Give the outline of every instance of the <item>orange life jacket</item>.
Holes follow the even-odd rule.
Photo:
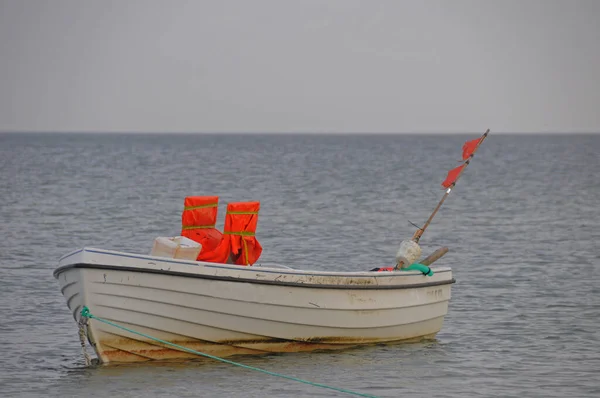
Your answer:
[[[200,255],[199,260],[202,261],[221,263],[231,262],[236,264],[245,266],[254,264],[258,259],[262,252],[262,247],[255,237],[260,206],[260,202],[237,202],[228,204],[222,239],[218,246],[212,251]]]
[[[182,230],[181,235],[200,243],[202,247],[199,258],[206,252],[211,252],[218,246],[222,239],[222,233],[215,228],[218,209],[218,196],[191,196],[185,198],[182,216]]]
[[[379,268],[374,268],[369,271],[375,271],[379,272],[386,271],[394,271],[394,267],[377,267]]]

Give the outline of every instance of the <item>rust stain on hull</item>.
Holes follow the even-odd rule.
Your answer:
[[[118,341],[103,341],[98,344],[100,348],[98,354],[103,362],[137,362],[153,360],[162,360],[185,359],[198,358],[198,355],[168,347],[159,343],[155,345],[132,340],[121,339]],[[257,355],[264,354],[264,352],[224,345],[213,344],[195,341],[172,341],[172,343],[180,345],[193,350],[220,357],[225,357],[238,354]]]
[[[359,341],[355,338],[339,337],[315,338],[304,341],[295,341],[276,339],[225,341],[216,343],[197,340],[179,340],[170,342],[187,348],[207,354],[220,357],[227,357],[241,355],[262,355],[274,353],[287,353],[340,350],[360,346],[381,343],[387,344],[404,342],[406,343],[433,339],[436,333],[415,338],[396,340],[377,340]],[[142,362],[156,360],[185,360],[199,357],[198,355],[169,347],[160,343],[155,344],[126,338],[100,340],[96,345],[96,351],[98,356],[103,363],[109,363],[113,362],[120,363]]]

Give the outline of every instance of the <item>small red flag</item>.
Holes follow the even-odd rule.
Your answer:
[[[481,140],[481,136],[480,138],[465,142],[462,149],[463,149],[462,160],[465,160],[469,158],[473,152],[477,147],[477,146]]]
[[[453,184],[454,184],[457,178],[463,167],[465,167],[465,164],[462,165],[457,167],[449,171],[447,176],[442,185],[444,188],[448,188]]]

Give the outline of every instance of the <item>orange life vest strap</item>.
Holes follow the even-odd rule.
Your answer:
[[[211,204],[192,206],[184,206],[184,211],[187,210],[194,210],[198,209],[207,208],[218,207],[218,203],[209,203]]]
[[[215,228],[216,224],[213,224],[211,225],[190,226],[183,226],[182,229],[183,230],[203,229],[208,228]]]
[[[236,232],[230,231],[224,231],[223,234],[229,235],[248,236],[255,236],[255,233],[253,232],[240,231]]]

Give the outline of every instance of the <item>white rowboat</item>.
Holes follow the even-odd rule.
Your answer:
[[[150,360],[188,358],[195,354],[168,345],[173,344],[202,353],[222,357],[239,354],[257,354],[337,349],[359,345],[433,338],[441,329],[446,315],[454,281],[451,268],[435,267],[433,275],[427,266],[448,251],[442,247],[418,264],[421,252],[418,241],[489,133],[489,128],[480,138],[464,142],[462,154],[463,164],[449,171],[442,185],[446,192],[423,226],[418,228],[411,241],[403,241],[396,256],[396,266],[360,272],[338,272],[298,270],[283,266],[254,266],[263,249],[255,237],[260,202],[228,203],[223,232],[216,230],[218,196],[191,196],[185,198],[182,219],[182,236],[171,239],[157,238],[150,256],[89,248],[80,249],[61,258],[54,274],[75,320],[79,323],[82,342],[85,334],[101,362],[133,362]],[[189,247],[179,253],[180,243],[187,240]],[[84,317],[81,312],[89,310],[93,316]],[[180,258],[200,259],[205,261],[184,260]]]
[[[448,308],[453,280],[451,269],[446,267],[433,268],[434,276],[426,276],[417,271],[369,272],[331,272],[299,270],[274,266],[244,266],[183,260],[90,248],[82,248],[61,258],[54,274],[75,320],[79,322],[84,305],[96,316],[145,334],[208,354],[223,357],[239,354],[256,354],[336,349],[366,344],[426,339],[431,339],[441,330]],[[88,319],[87,338],[102,363],[190,358],[195,355],[177,350],[93,319]]]

